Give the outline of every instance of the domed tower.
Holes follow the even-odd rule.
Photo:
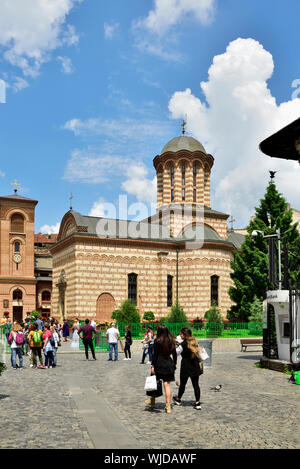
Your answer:
[[[161,153],[154,158],[153,162],[157,175],[157,208],[159,209],[163,206],[178,204],[200,204],[210,208],[210,177],[211,169],[214,163],[214,159],[211,155],[206,153],[205,149],[199,141],[191,137],[187,136],[183,134],[179,137],[174,138],[165,145]]]
[[[214,163],[214,159],[212,155],[208,154],[202,144],[194,138],[185,135],[184,127],[185,123],[183,123],[183,131],[181,136],[173,139],[166,144],[162,150],[161,154],[156,156],[153,161],[154,166],[157,174],[157,211],[160,215],[163,224],[169,225],[170,229],[171,235],[177,236],[188,222],[204,221],[204,213],[201,221],[198,215],[195,219],[195,212],[199,213],[210,208],[210,176],[212,167]],[[180,217],[179,212],[185,212],[185,223]],[[186,216],[189,211],[191,216],[187,221]],[[166,213],[169,213],[170,223],[168,223]]]

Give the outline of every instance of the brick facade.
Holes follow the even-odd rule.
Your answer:
[[[172,292],[174,305],[178,286],[178,299],[189,319],[203,316],[211,304],[211,276],[218,276],[218,294],[219,306],[224,317],[231,305],[227,290],[231,284],[230,273],[230,262],[233,258],[234,246],[227,241],[227,215],[210,209],[210,174],[214,159],[203,150],[190,151],[182,149],[175,152],[168,151],[154,158],[154,164],[157,174],[157,214],[144,222],[160,223],[169,229],[170,239],[152,240],[125,239],[98,237],[89,225],[89,218],[71,211],[66,214],[62,221],[57,244],[51,250],[53,257],[53,315],[59,317],[95,318],[101,322],[115,309],[128,297],[128,275],[134,272],[137,276],[137,305],[141,314],[147,311],[153,311],[156,318],[167,316],[171,308],[167,304],[167,276],[173,276]],[[187,244],[178,242],[178,236],[182,235],[187,227],[195,224],[201,224],[208,227],[215,235],[216,241],[204,239],[201,249],[188,249]]]

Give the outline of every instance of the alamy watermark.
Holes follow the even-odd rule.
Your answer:
[[[0,103],[5,104],[6,102],[6,82],[4,80],[0,79]]]
[[[204,206],[193,204],[171,204],[160,207],[156,211],[156,205],[152,203],[150,207],[143,203],[135,203],[128,206],[126,195],[119,195],[118,202],[118,207],[111,203],[105,203],[101,204],[101,216],[96,224],[96,232],[99,237],[156,241],[163,242],[179,242],[184,243],[186,249],[200,249],[205,241],[204,236]]]
[[[294,81],[293,79],[292,85],[291,83],[292,88],[296,88],[293,92],[291,96],[292,99],[295,99],[300,98],[300,79],[295,79]]]

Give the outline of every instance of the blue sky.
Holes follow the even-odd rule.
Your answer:
[[[11,183],[16,178],[21,185],[19,194],[39,200],[36,212],[36,232],[54,230],[69,207],[70,192],[74,193],[73,208],[83,214],[106,215],[107,203],[116,204],[120,194],[128,196],[128,205],[138,202],[149,205],[155,198],[155,174],[152,161],[168,140],[181,134],[181,119],[187,114],[187,133],[199,139],[216,159],[211,178],[213,208],[233,215],[237,226],[246,225],[268,182],[270,169],[278,170],[278,187],[295,208],[300,209],[299,168],[296,163],[275,161],[259,153],[257,146],[263,138],[300,116],[300,101],[295,80],[300,79],[299,54],[299,1],[257,0],[127,0],[46,0],[26,0],[26,11],[23,0],[0,1],[0,80],[6,84],[6,103],[0,103],[0,195],[13,193]]]

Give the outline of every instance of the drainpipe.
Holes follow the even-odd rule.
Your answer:
[[[178,263],[179,253],[179,249],[177,246],[176,251],[176,303],[177,305],[179,300],[178,289]]]

